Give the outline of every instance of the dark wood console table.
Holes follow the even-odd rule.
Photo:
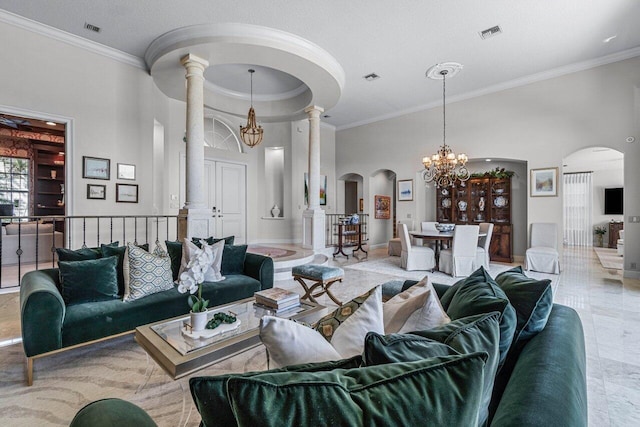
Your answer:
[[[619,238],[619,231],[624,229],[623,228],[624,224],[623,222],[609,222],[609,242],[608,247],[611,248],[617,248],[617,241]]]
[[[364,249],[362,245],[362,235],[361,224],[345,224],[337,223],[337,229],[338,243],[336,251],[333,255],[334,258],[340,254],[348,258],[348,255],[343,251],[344,247],[355,246],[355,249],[353,249],[352,254],[358,251],[364,252],[364,254],[369,254]]]

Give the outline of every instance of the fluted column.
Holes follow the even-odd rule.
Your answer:
[[[205,203],[204,194],[204,70],[209,66],[209,62],[190,53],[181,58],[181,63],[186,69],[186,141],[186,171],[185,205],[180,211],[180,217],[178,234],[180,238],[196,236],[207,237],[210,233],[211,213]]]
[[[325,248],[325,213],[320,207],[320,115],[325,109],[314,105],[306,108],[305,111],[308,115],[309,125],[309,163],[308,168],[309,179],[308,208],[303,214],[303,247],[308,248],[312,248],[315,252]]]

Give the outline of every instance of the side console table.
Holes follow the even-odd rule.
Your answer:
[[[340,254],[348,258],[348,255],[343,251],[344,247],[355,246],[353,250],[352,254],[358,251],[361,251],[367,254],[362,245],[362,235],[361,224],[343,224],[339,223],[336,224],[337,228],[338,244],[336,251],[333,255],[334,258]]]

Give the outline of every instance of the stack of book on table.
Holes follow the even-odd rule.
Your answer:
[[[255,292],[254,296],[256,301],[256,304],[265,308],[275,311],[277,314],[300,306],[300,298],[299,294],[281,288],[273,287],[275,288],[266,289],[261,291]]]

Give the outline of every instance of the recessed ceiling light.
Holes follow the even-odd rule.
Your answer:
[[[479,32],[480,37],[484,40],[491,37],[502,33],[501,27],[497,25],[495,26]]]
[[[52,126],[56,126],[56,123],[49,121],[48,121],[44,123],[48,124],[46,125]]]
[[[487,162],[491,162],[492,160],[488,158],[484,160]]]
[[[371,73],[362,77],[367,81],[371,81],[376,80],[380,78],[380,76],[375,73]]]
[[[98,33],[101,31],[101,28],[95,25],[88,23],[85,22],[84,27],[85,29]]]
[[[608,37],[604,39],[603,38],[603,43],[608,43],[615,39],[616,37],[617,39],[617,35],[613,35],[613,36]]]

